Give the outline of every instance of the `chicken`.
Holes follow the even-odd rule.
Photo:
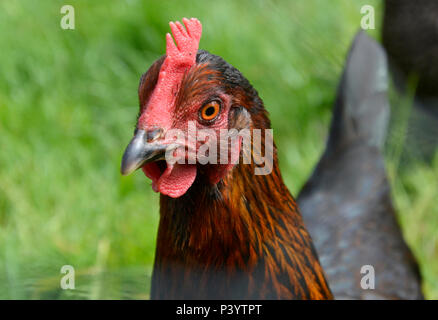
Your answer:
[[[198,49],[202,28],[198,19],[183,19],[184,26],[178,22],[170,25],[176,45],[167,33],[166,55],[158,59],[141,78],[139,89],[140,110],[134,136],[123,155],[121,173],[127,175],[140,167],[151,180],[153,189],[160,193],[160,217],[151,293],[151,299],[332,299],[331,294],[310,237],[304,226],[297,204],[284,183],[279,169],[275,145],[271,146],[272,163],[264,174],[256,175],[261,154],[269,154],[269,134],[270,122],[262,101],[257,92],[240,72],[220,57]],[[250,132],[250,148],[244,148],[244,137],[230,138],[225,161],[203,163],[196,157],[202,145],[197,141],[190,143],[192,131],[209,129],[213,134],[201,142],[212,143],[223,129],[246,130]],[[260,149],[252,135],[256,129],[262,129]],[[243,164],[243,156],[249,154],[253,160]],[[184,133],[183,139],[174,132]],[[231,161],[237,157],[238,163]],[[169,157],[176,161],[168,161]]]
[[[384,47],[387,52],[394,81],[397,87],[403,94],[407,94],[409,101],[413,100],[413,107],[407,128],[407,139],[403,156],[404,161],[414,159],[431,160],[435,154],[438,144],[438,33],[438,0],[386,0],[383,20],[382,39]],[[411,98],[411,85],[415,91],[414,99]],[[396,116],[397,121],[403,114]]]
[[[417,264],[410,250],[403,239],[391,200],[390,188],[386,174],[381,149],[384,143],[389,115],[389,105],[387,95],[387,70],[386,57],[382,48],[361,31],[356,37],[349,54],[338,91],[327,147],[312,175],[299,194],[298,201],[306,225],[313,239],[333,294],[338,299],[422,299],[421,280]],[[361,287],[362,279],[368,272],[369,265],[374,269],[375,283],[374,291]]]
[[[385,8],[383,21],[382,38],[383,44],[389,56],[392,67],[397,68],[400,76],[405,78],[413,74],[418,76],[417,94],[434,97],[438,95],[437,85],[438,81],[438,2],[435,0],[418,0],[414,2],[410,0],[385,0]],[[400,86],[405,85],[400,82]]]

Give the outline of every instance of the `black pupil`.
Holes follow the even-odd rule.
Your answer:
[[[215,107],[211,106],[207,108],[205,112],[205,115],[208,117],[212,116],[215,112]]]

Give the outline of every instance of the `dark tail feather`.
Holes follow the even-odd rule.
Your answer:
[[[312,237],[322,265],[332,291],[336,299],[422,299],[421,279],[415,259],[403,238],[391,199],[390,186],[387,179],[381,150],[386,138],[390,109],[387,95],[388,83],[386,55],[381,47],[363,32],[359,32],[356,36],[348,56],[338,90],[327,147],[309,180],[305,184],[297,199],[304,221]],[[372,266],[376,271],[376,286],[371,292],[363,288],[358,277],[363,266]]]
[[[387,61],[385,53],[381,46],[360,30],[356,36],[348,56],[347,61],[338,91],[328,143],[327,152],[332,152],[355,140],[360,139],[371,146],[382,147],[385,140],[390,111],[387,95],[388,84]]]

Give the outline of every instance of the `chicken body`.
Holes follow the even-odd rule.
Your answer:
[[[404,240],[398,224],[391,198],[390,186],[387,179],[381,149],[385,140],[386,130],[389,117],[389,105],[387,95],[388,84],[386,58],[383,49],[363,33],[358,33],[350,51],[339,88],[327,148],[311,177],[300,193],[298,199],[305,223],[314,240],[317,251],[335,298],[340,299],[422,299],[421,280],[416,261]],[[369,287],[361,280],[369,275],[370,265],[373,269],[374,287]]]
[[[385,8],[383,20],[382,41],[390,59],[391,67],[395,68],[397,84],[404,89],[408,76],[418,76],[418,81],[416,91],[417,95],[424,97],[437,97],[438,95],[438,22],[438,2],[434,0],[419,0],[415,1],[407,0],[385,0]],[[438,117],[438,107],[431,111]]]
[[[210,186],[200,177],[183,197],[176,199],[161,195],[160,208],[160,220],[151,295],[152,299],[329,299],[331,296],[309,234],[304,227],[295,202],[282,182],[277,165],[271,176],[255,179],[244,166],[237,166],[231,174],[216,186]]]
[[[435,155],[438,145],[438,16],[438,0],[385,0],[385,8],[383,20],[382,41],[388,55],[393,78],[398,90],[415,106],[410,110],[403,156],[403,163],[408,162],[414,159],[419,159],[430,161]],[[406,112],[402,108],[393,122],[404,121],[403,117]]]

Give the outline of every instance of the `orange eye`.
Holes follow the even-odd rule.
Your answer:
[[[200,110],[200,116],[202,120],[207,121],[211,121],[215,119],[219,113],[220,109],[220,105],[219,102],[215,101],[211,101],[204,105]]]

